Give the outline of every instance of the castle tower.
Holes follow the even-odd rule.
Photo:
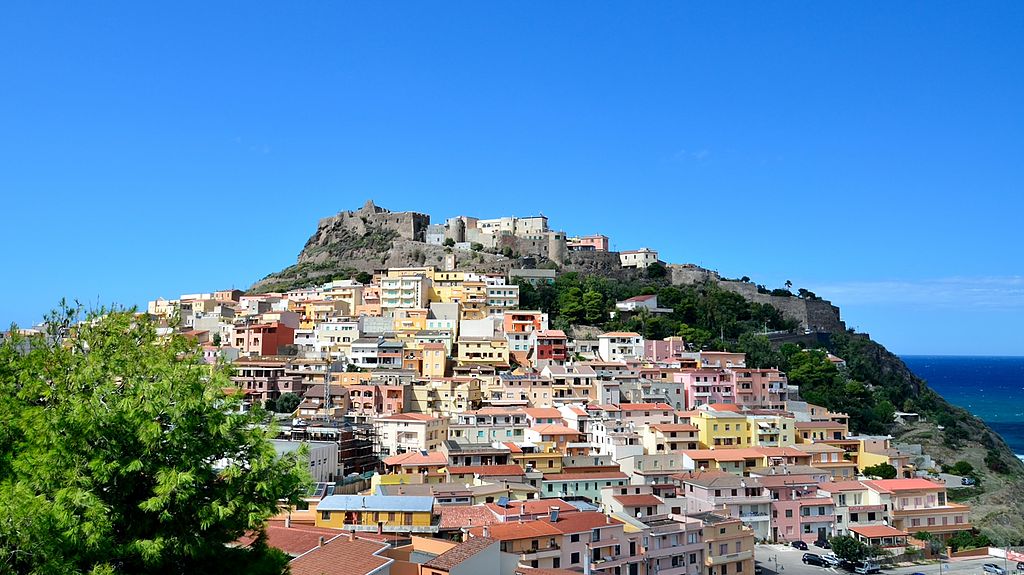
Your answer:
[[[548,258],[560,266],[564,265],[567,253],[566,234],[562,231],[551,231],[547,233],[548,243]]]

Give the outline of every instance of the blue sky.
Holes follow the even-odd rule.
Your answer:
[[[46,3],[23,1],[0,6],[0,186],[8,246],[1,256],[0,322],[33,323],[63,295],[87,302],[141,304],[155,297],[248,284],[293,262],[319,217],[360,206],[368,197],[390,209],[426,211],[439,218],[467,212],[479,216],[543,214],[570,233],[606,233],[618,249],[654,246],[667,261],[696,263],[778,288],[787,278],[841,305],[848,322],[900,353],[1024,354],[1024,260],[1021,222],[1024,194],[1024,6],[1020,2],[824,3],[327,3]]]

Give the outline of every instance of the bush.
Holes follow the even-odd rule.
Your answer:
[[[874,466],[866,467],[863,471],[864,474],[870,476],[878,477],[882,479],[894,479],[897,475],[897,469],[893,466],[887,463],[882,463]]]

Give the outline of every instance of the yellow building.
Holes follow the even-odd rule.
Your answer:
[[[300,314],[299,329],[313,329],[319,323],[325,322],[334,317],[340,317],[348,315],[351,308],[342,300],[326,300],[322,301],[306,301],[296,302],[294,311]]]
[[[458,341],[458,350],[457,361],[459,366],[476,366],[480,365],[497,366],[509,366],[509,354],[508,343],[505,338],[477,337],[460,337]]]
[[[796,442],[796,429],[797,423],[795,419],[784,415],[773,414],[771,415],[748,415],[746,418],[750,424],[750,438],[752,446],[781,447],[793,446]]]
[[[401,341],[407,341],[414,340],[417,333],[426,329],[429,313],[429,309],[398,309],[394,310],[393,319],[393,330],[397,339]]]
[[[690,424],[698,429],[697,438],[702,448],[738,448],[751,447],[751,425],[745,416],[734,412],[724,411],[701,410],[690,417]]]
[[[354,531],[381,531],[391,533],[436,533],[438,529],[438,517],[433,514],[434,500],[433,496],[331,495],[319,500],[315,510],[315,526]]]
[[[410,410],[419,413],[435,415],[450,415],[480,408],[482,399],[480,381],[474,378],[445,378],[441,377],[414,381],[411,387]]]
[[[690,516],[702,521],[704,525],[705,561],[705,573],[728,574],[754,574],[754,546],[755,540],[753,531],[744,525],[740,519],[718,514],[714,512],[697,513]]]
[[[527,448],[515,447],[511,454],[512,460],[526,471],[538,471],[544,474],[557,474],[562,472],[562,459],[564,455],[553,442],[537,442],[533,448]]]
[[[422,350],[421,376],[428,378],[441,378],[445,376],[447,371],[448,363],[447,349],[445,345],[441,343],[424,343],[419,346]]]

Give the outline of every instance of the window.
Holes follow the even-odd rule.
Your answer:
[[[785,512],[785,517],[788,518],[792,518],[793,516],[793,510],[791,509],[786,509]]]
[[[330,520],[331,518],[331,511],[321,511],[321,516],[322,520]]]
[[[736,563],[736,571],[737,573],[741,573],[743,570],[743,563],[744,562],[740,561]]]
[[[580,538],[579,533],[575,533],[570,535],[570,542],[575,543],[579,542]]]
[[[570,557],[570,563],[573,564],[578,564],[580,561],[580,556],[579,552],[573,552]]]

